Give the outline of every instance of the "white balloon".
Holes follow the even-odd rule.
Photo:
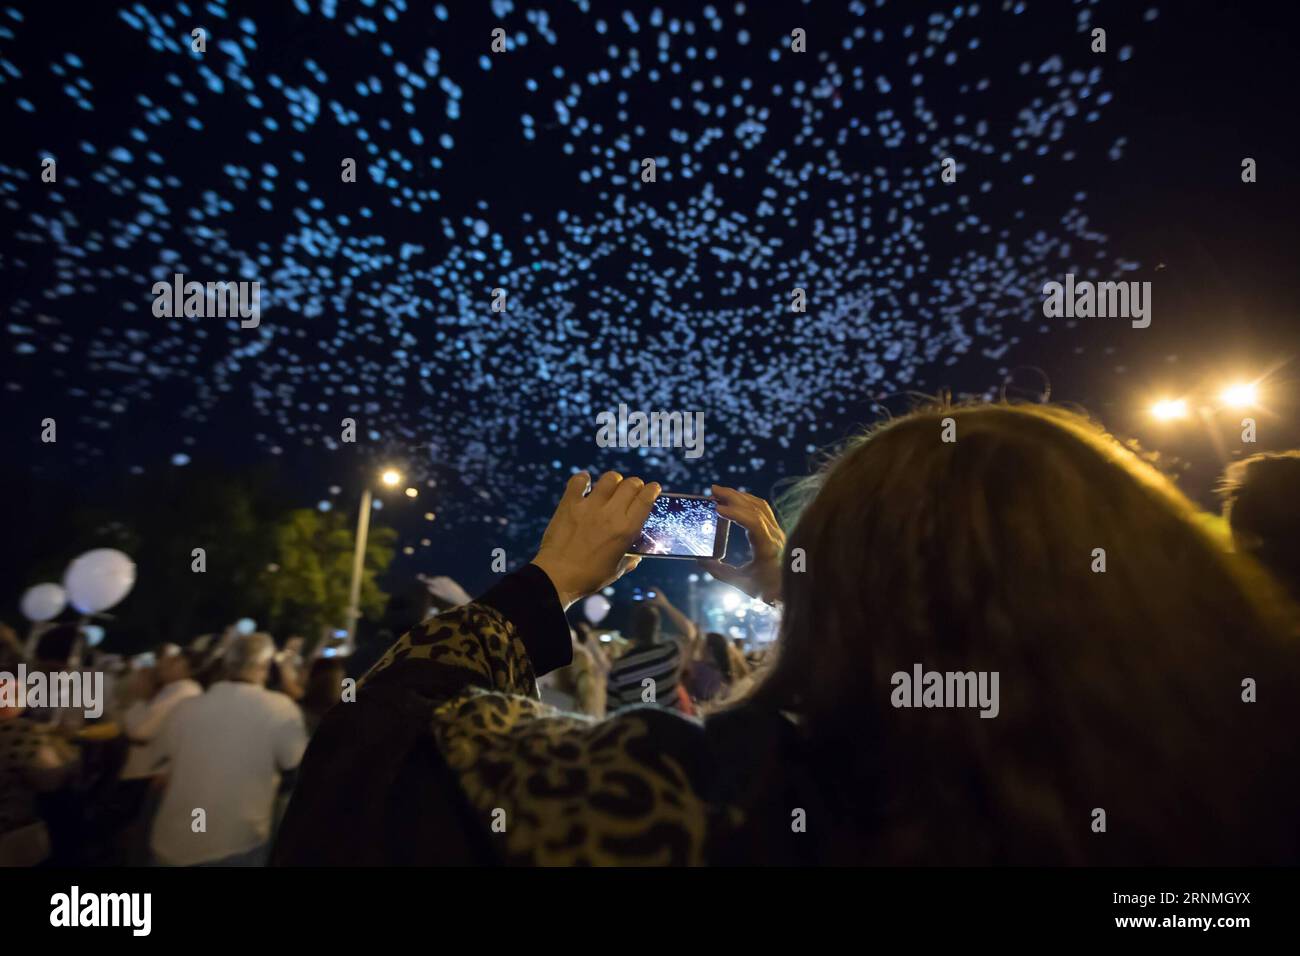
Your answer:
[[[64,585],[72,606],[84,614],[98,613],[116,605],[130,592],[135,582],[136,567],[127,555],[118,550],[105,548],[88,551],[74,560],[65,572]]]
[[[610,601],[603,594],[594,594],[585,599],[583,606],[584,613],[593,624],[599,624],[607,615],[611,607]]]
[[[43,583],[29,588],[22,596],[20,605],[22,612],[27,619],[34,622],[44,622],[52,619],[62,612],[67,602],[67,596],[62,586],[52,583]]]
[[[456,606],[471,603],[473,599],[460,585],[451,578],[446,576],[435,576],[424,579],[424,583],[431,594]]]

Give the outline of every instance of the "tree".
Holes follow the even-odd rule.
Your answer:
[[[90,548],[115,547],[129,555],[137,565],[136,585],[122,603],[107,612],[105,650],[126,654],[152,649],[167,641],[185,645],[201,634],[218,631],[243,616],[261,619],[254,586],[272,558],[268,530],[285,511],[289,496],[278,489],[274,469],[265,467],[233,471],[201,460],[189,467],[168,469],[146,477],[133,477],[89,500],[79,489],[60,488],[56,495],[32,503],[44,517],[42,531],[30,551],[29,566],[19,584],[60,580],[69,561]],[[203,571],[196,568],[195,549],[203,549]]]
[[[260,576],[256,591],[269,612],[271,626],[277,634],[302,633],[310,645],[328,630],[346,626],[355,539],[349,518],[340,512],[320,512],[309,508],[290,511],[272,528],[272,562]],[[393,559],[397,532],[391,528],[379,526],[370,529],[363,567],[360,603],[362,616],[377,617],[383,613],[388,597],[376,582]]]

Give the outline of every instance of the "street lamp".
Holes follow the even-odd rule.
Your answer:
[[[358,521],[348,609],[347,613],[346,648],[349,653],[354,650],[355,632],[360,613],[359,603],[370,516],[372,509],[372,494],[368,482],[362,495]],[[400,472],[391,468],[383,471],[379,477],[381,484],[392,489],[402,482],[402,476]]]
[[[1229,457],[1222,438],[1215,426],[1214,415],[1225,408],[1242,411],[1257,405],[1259,400],[1258,382],[1238,382],[1222,389],[1217,396],[1217,402],[1204,390],[1197,390],[1192,396],[1195,402],[1194,408],[1187,398],[1166,399],[1155,402],[1150,408],[1151,415],[1160,422],[1168,422],[1190,418],[1193,411],[1201,421],[1221,461],[1226,463]]]
[[[1236,409],[1246,409],[1258,404],[1258,386],[1252,382],[1233,384],[1225,389],[1220,393],[1220,400],[1226,406]]]
[[[1168,421],[1185,418],[1188,414],[1188,405],[1185,399],[1167,399],[1155,402],[1150,411],[1156,419],[1162,421]]]

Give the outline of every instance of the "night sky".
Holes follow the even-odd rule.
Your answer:
[[[593,2],[326,2],[5,4],[0,0],[3,363],[4,619],[40,563],[90,545],[49,539],[50,515],[72,502],[126,502],[131,484],[167,469],[271,465],[284,493],[305,508],[326,500],[353,511],[364,477],[396,462],[421,492],[416,502],[392,496],[377,518],[402,532],[394,578],[449,572],[473,591],[489,583],[492,548],[526,560],[570,470],[615,468],[694,493],[716,480],[763,493],[882,410],[904,411],[910,393],[1033,396],[1049,381],[1052,400],[1076,404],[1160,455],[1204,504],[1220,463],[1202,428],[1153,426],[1144,412],[1153,399],[1265,375],[1258,450],[1300,446],[1294,399],[1298,334],[1296,68],[1293,4],[1188,2],[773,2],[664,5]],[[704,456],[597,449],[595,414],[618,406],[706,413]],[[1124,318],[1044,319],[1041,287],[1064,275],[1152,282],[1152,326],[1134,330]],[[261,326],[242,330],[235,319],[154,317],[151,286],[176,271],[195,281],[260,281]],[[640,580],[678,581],[688,569],[676,562]],[[1236,425],[1218,420],[1229,454],[1241,455]],[[339,444],[341,418],[357,420],[359,442]],[[792,288],[807,289],[808,313],[790,314]],[[957,183],[940,182],[940,161],[957,158]],[[1091,52],[1091,28],[1107,29],[1107,52]],[[493,55],[490,31],[501,26],[511,48]],[[58,443],[39,441],[45,417],[57,420]],[[641,158],[656,158],[657,181],[641,182]],[[57,183],[40,181],[44,157],[57,159]],[[1258,182],[1241,182],[1243,158],[1257,160]],[[790,51],[792,29],[806,30],[807,53]],[[341,182],[340,163],[357,159],[357,182]],[[190,50],[192,28],[207,30],[205,53]],[[506,312],[490,309],[496,287],[507,289]]]

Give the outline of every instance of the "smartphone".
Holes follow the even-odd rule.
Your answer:
[[[726,551],[731,521],[718,515],[716,501],[706,496],[665,492],[657,498],[639,537],[628,553],[648,557],[686,559],[709,558],[722,558]]]

